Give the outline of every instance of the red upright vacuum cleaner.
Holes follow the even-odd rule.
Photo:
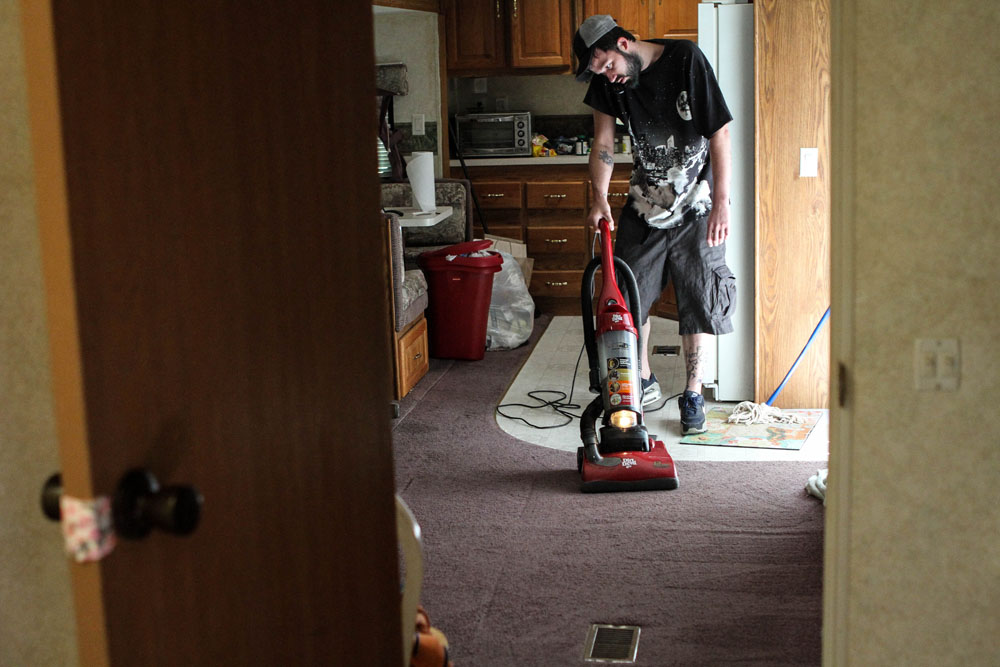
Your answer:
[[[582,446],[577,449],[577,466],[582,478],[582,492],[596,492],[674,489],[679,485],[674,463],[663,442],[648,434],[643,421],[641,375],[638,357],[639,332],[633,324],[642,320],[636,280],[628,265],[613,255],[609,221],[601,220],[599,224],[602,257],[592,259],[584,272],[581,296],[585,343],[590,367],[590,389],[600,394],[584,410],[580,422]],[[603,284],[598,303],[595,329],[592,301],[595,271],[602,269]],[[616,281],[617,268],[617,279],[622,281],[629,295],[628,308]],[[597,419],[603,415],[599,436],[596,426]]]

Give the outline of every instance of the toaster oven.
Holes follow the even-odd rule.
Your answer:
[[[505,112],[503,113],[469,113],[455,116],[457,147],[463,157],[488,156],[528,156],[532,155],[531,144],[531,118],[529,112]]]

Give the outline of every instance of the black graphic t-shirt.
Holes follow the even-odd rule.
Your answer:
[[[711,208],[711,172],[708,138],[732,119],[711,66],[698,46],[689,40],[646,40],[665,47],[661,56],[639,75],[637,88],[610,83],[606,77],[595,75],[591,80],[584,102],[592,108],[622,120],[632,137],[634,161],[629,201],[646,223],[659,229],[679,226],[689,210],[704,216]]]

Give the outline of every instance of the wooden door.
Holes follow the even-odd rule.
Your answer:
[[[698,8],[699,0],[652,0],[653,4],[652,20],[653,26],[652,38],[687,39],[697,42],[698,26]]]
[[[569,0],[508,0],[511,28],[511,64],[515,67],[556,67],[569,65],[571,60],[571,41],[572,37]]]
[[[648,0],[583,0],[583,18],[596,14],[610,14],[621,27],[634,35],[638,39],[647,39],[651,36],[649,32],[649,15]]]
[[[449,70],[486,70],[503,68],[506,64],[506,56],[504,22],[504,0],[444,0],[443,6],[446,25],[445,33],[447,57],[447,66]]]
[[[383,263],[373,134],[374,90],[371,9],[367,3],[333,3],[317,0],[238,4],[98,0],[52,3],[24,0],[22,10],[61,464],[66,494],[84,499],[112,493],[126,469],[144,467],[166,483],[193,484],[205,498],[201,522],[193,534],[182,537],[157,532],[140,541],[120,540],[116,550],[96,564],[71,566],[82,665],[398,665],[401,649],[389,418],[390,361],[385,302],[364,295],[381,292]]]

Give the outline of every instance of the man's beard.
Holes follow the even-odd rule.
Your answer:
[[[626,64],[626,76],[628,80],[626,85],[630,88],[635,88],[638,86],[642,63],[640,58],[636,55],[632,53],[623,51],[616,45],[616,49],[623,57]]]

